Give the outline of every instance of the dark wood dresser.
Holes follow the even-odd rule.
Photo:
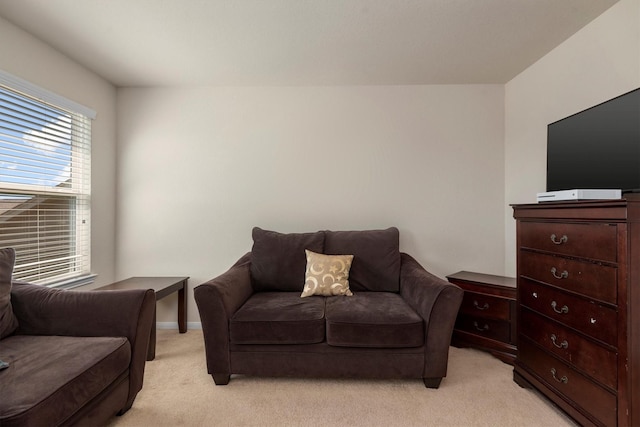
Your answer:
[[[487,351],[503,361],[512,364],[516,355],[516,324],[515,317],[516,295],[516,279],[501,276],[463,271],[447,276],[448,281],[457,285],[464,290],[464,295],[453,333],[452,344],[457,347],[470,347]]]
[[[615,426],[640,426],[640,195],[632,194],[624,199],[609,201],[558,202],[513,206],[517,226],[517,281],[518,353],[514,368],[514,380],[523,387],[535,387],[582,425]]]

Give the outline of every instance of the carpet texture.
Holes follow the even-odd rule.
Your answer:
[[[573,422],[534,391],[519,387],[512,379],[512,367],[485,353],[471,349],[450,348],[448,375],[437,390],[426,389],[421,380],[353,380],[233,377],[227,386],[216,386],[206,371],[202,330],[190,330],[184,335],[172,330],[158,330],[156,359],[146,364],[143,388],[138,395],[132,408],[123,416],[114,418],[109,425],[114,427],[141,426],[418,426],[554,426],[576,426]]]

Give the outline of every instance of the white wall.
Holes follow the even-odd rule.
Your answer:
[[[251,227],[258,226],[283,232],[315,231],[321,229],[346,230],[397,226],[401,233],[401,249],[415,256],[426,267],[441,277],[461,269],[500,274],[504,269],[503,119],[504,93],[502,85],[448,86],[218,88],[126,88],[118,90],[117,278],[135,275],[190,275],[189,322],[199,321],[191,288],[225,271],[236,259],[251,249]],[[175,299],[161,300],[158,321],[175,321]]]
[[[0,69],[97,111],[97,117],[92,123],[92,267],[92,271],[97,274],[96,285],[113,282],[115,275],[115,177],[116,91],[113,85],[7,21],[0,17]]]
[[[548,124],[636,88],[640,87],[640,0],[622,0],[511,81],[505,85],[505,198],[507,204],[520,203],[535,203],[536,193],[545,191],[546,157],[546,133]],[[505,237],[505,270],[508,275],[515,275],[515,224],[510,206],[506,206]]]

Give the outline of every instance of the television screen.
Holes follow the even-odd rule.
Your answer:
[[[618,189],[624,192],[640,191],[640,88],[548,125],[547,150],[547,191],[582,189]]]

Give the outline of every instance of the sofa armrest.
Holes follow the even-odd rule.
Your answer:
[[[463,290],[457,286],[437,277],[427,271],[413,258],[407,254],[402,253],[400,286],[401,296],[425,321],[425,359],[424,378],[441,378],[446,376],[448,359],[448,353],[455,321],[463,298]]]
[[[147,352],[155,309],[155,295],[153,290],[81,291],[54,289],[38,285],[13,282],[11,294],[12,307],[19,324],[16,334],[29,335],[94,336],[126,337],[130,343],[132,355],[129,369],[130,381],[129,396],[126,409],[130,407],[137,393],[142,387]]]
[[[229,349],[229,320],[234,314],[254,292],[251,284],[250,267],[251,254],[247,253],[241,258],[226,272],[194,288],[194,296],[200,315],[204,338],[208,373],[212,375],[217,384],[226,384],[229,380],[230,372]]]

